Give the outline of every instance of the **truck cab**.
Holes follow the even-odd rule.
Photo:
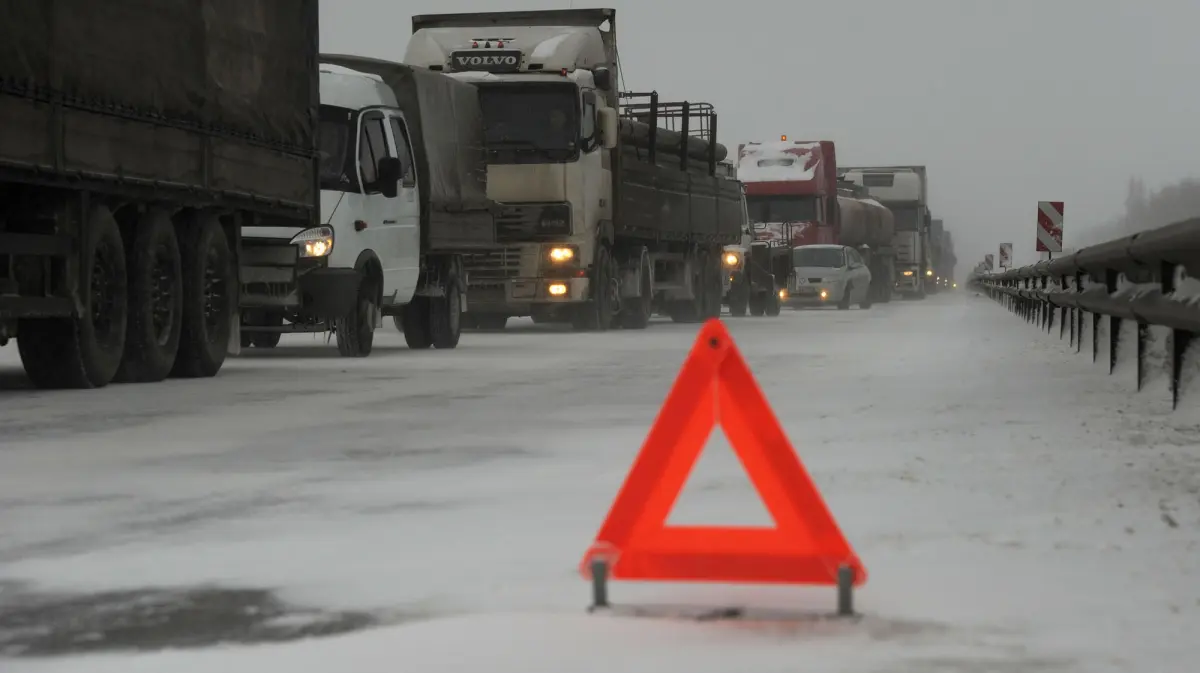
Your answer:
[[[419,290],[422,275],[421,216],[422,198],[409,124],[392,88],[380,76],[322,62],[319,69],[321,105],[319,110],[320,196],[320,227],[280,234],[279,230],[248,227],[243,231],[244,244],[259,267],[243,273],[247,285],[275,270],[280,291],[273,293],[255,292],[258,303],[243,307],[243,345],[273,348],[282,332],[334,331],[342,355],[360,357],[371,353],[374,329],[382,325],[383,315],[393,316],[404,332],[411,348],[453,348],[457,343],[461,301],[450,301],[449,315],[432,315]],[[429,336],[431,319],[443,324],[436,341]],[[294,263],[295,284],[286,284],[292,272],[287,263]]]
[[[501,328],[510,316],[547,317],[565,305],[585,302],[590,297],[588,268],[600,262],[598,241],[613,221],[612,174],[608,150],[616,146],[618,129],[617,99],[612,78],[615,67],[610,33],[602,31],[604,16],[588,14],[607,10],[530,12],[528,19],[508,16],[516,13],[416,16],[404,63],[446,73],[451,77],[477,85],[485,126],[488,197],[497,202],[496,249],[466,255],[470,302],[469,322],[480,327]],[[488,16],[505,17],[497,26],[489,27]]]

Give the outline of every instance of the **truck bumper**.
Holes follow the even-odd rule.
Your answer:
[[[325,319],[331,319],[346,315],[354,308],[357,299],[361,275],[353,268],[317,268],[308,271],[299,276],[298,287],[301,308],[304,312]]]
[[[915,275],[911,277],[902,276],[895,281],[895,291],[903,293],[916,293],[919,289],[919,280]]]
[[[343,316],[353,307],[357,296],[359,278],[356,270],[344,268],[329,268],[327,258],[300,258],[298,246],[282,238],[244,238],[240,269],[242,286],[241,309],[297,314],[327,319]]]
[[[581,303],[587,299],[589,284],[588,278],[535,278],[512,278],[502,282],[468,283],[468,300],[471,313],[502,313],[510,315],[531,315],[535,310],[544,310],[555,306]]]

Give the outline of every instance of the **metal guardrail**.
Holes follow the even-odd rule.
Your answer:
[[[1170,374],[1173,407],[1178,408],[1181,375],[1188,348],[1200,329],[1200,217],[1096,245],[1047,261],[998,273],[973,274],[967,284],[1007,306],[1011,311],[1051,332],[1057,314],[1061,339],[1068,332],[1077,352],[1081,351],[1085,314],[1091,315],[1093,361],[1098,360],[1100,316],[1109,317],[1109,374],[1117,363],[1118,334],[1123,319],[1137,322],[1137,387],[1141,390],[1145,376],[1144,358],[1149,325],[1171,327]]]

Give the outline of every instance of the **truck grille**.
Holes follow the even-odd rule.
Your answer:
[[[520,275],[520,247],[507,247],[483,252],[475,252],[464,255],[464,267],[468,274],[470,285],[479,285],[500,284],[507,279],[516,277]]]

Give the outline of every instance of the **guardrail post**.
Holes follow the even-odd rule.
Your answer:
[[[1109,316],[1109,374],[1111,375],[1114,371],[1118,353],[1119,337],[1122,318],[1115,316]],[[1117,291],[1118,272],[1110,269],[1105,271],[1105,278],[1106,290],[1110,296]]]
[[[1145,347],[1148,336],[1148,325],[1138,320],[1137,324],[1136,337],[1137,343],[1136,356],[1137,360],[1136,365],[1136,390],[1141,391],[1143,387]]]

